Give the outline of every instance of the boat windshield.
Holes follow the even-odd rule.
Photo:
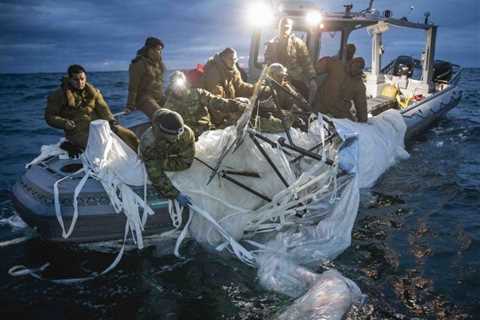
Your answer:
[[[342,40],[342,31],[334,31],[332,32],[322,32],[320,35],[320,50],[319,57],[332,56],[337,56],[340,52]]]

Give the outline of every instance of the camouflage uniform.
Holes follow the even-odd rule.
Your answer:
[[[65,78],[62,87],[53,92],[47,99],[47,106],[45,110],[45,120],[52,127],[64,130],[66,139],[75,145],[84,149],[87,145],[90,122],[98,119],[102,119],[108,121],[112,124],[117,124],[108,106],[99,90],[92,85],[88,83],[82,91],[69,89],[68,80],[69,79]],[[138,140],[133,132],[118,125],[113,125],[112,130],[136,152],[138,145]],[[74,129],[69,129],[66,125],[67,121],[73,121],[75,125]]]
[[[185,125],[183,133],[174,141],[170,141],[166,139],[156,138],[151,127],[142,135],[139,149],[141,157],[144,161],[149,178],[152,184],[162,197],[173,199],[177,197],[179,192],[173,185],[165,171],[180,171],[188,169],[192,164],[195,154],[195,136],[191,128]]]
[[[350,102],[345,100],[344,92],[347,75],[345,71],[345,67],[341,60],[331,57],[326,57],[321,59],[317,62],[316,67],[318,73],[327,75],[324,83],[319,87],[313,108],[315,112],[320,112],[331,116],[335,118],[346,118],[354,121],[354,117],[350,110]]]
[[[185,123],[192,128],[197,138],[205,131],[212,129],[216,126],[220,126],[223,124],[224,114],[227,113],[238,113],[242,110],[240,102],[230,99],[224,99],[214,95],[204,89],[196,88],[190,88],[185,95],[179,97],[169,90],[164,107],[165,108],[178,112],[183,118]]]
[[[262,132],[273,133],[283,132],[292,126],[302,112],[309,110],[309,106],[296,99],[291,95],[277,88],[271,86],[265,88],[260,97],[260,105],[255,109],[253,114],[257,114],[260,116],[257,119],[259,128]],[[294,95],[298,96],[300,94],[289,84],[287,83],[282,85],[285,89],[289,91]],[[304,108],[298,108],[299,104]]]
[[[302,95],[307,96],[304,91],[308,91],[307,85],[309,81],[315,78],[316,74],[309,52],[308,48],[304,42],[299,38],[292,34],[285,38],[280,36],[274,37],[267,45],[264,55],[266,64],[269,65],[273,63],[280,63],[288,69],[289,78],[293,85],[301,91]]]
[[[346,80],[344,83],[343,92],[344,98],[350,109],[351,106],[351,102],[353,102],[353,105],[356,111],[356,118],[358,122],[368,122],[368,111],[367,104],[366,89],[365,85],[363,81],[363,70],[365,63],[363,58],[358,57],[352,59],[346,66],[347,75]]]
[[[201,87],[215,95],[228,99],[233,99],[237,97],[249,97],[253,94],[254,86],[251,84],[243,81],[239,70],[234,65],[232,69],[227,68],[220,55],[218,54],[209,59],[204,68],[204,73],[201,79],[200,78]]]
[[[161,60],[156,62],[147,57],[146,52],[147,48],[143,48],[137,52],[137,56],[131,63],[129,67],[129,84],[128,91],[127,108],[131,110],[137,109],[142,111],[151,119],[154,112],[160,108],[164,101],[163,82],[163,78],[165,67]]]

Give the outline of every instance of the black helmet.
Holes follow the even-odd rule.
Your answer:
[[[164,46],[164,43],[159,39],[155,37],[148,37],[145,42],[145,47],[149,48],[151,47],[160,46],[163,50]]]
[[[161,135],[165,135],[178,136],[184,132],[184,122],[182,117],[179,113],[172,111],[168,109],[159,109],[154,113],[152,121],[152,125],[154,132],[155,136]]]

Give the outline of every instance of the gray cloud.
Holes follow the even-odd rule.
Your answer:
[[[83,0],[72,1],[34,0],[6,1],[2,0],[0,6],[0,72],[39,72],[62,71],[71,63],[81,63],[91,70],[126,70],[130,61],[147,36],[156,35],[166,42],[165,60],[169,68],[189,67],[203,62],[215,52],[227,46],[237,47],[241,56],[247,56],[250,37],[245,21],[245,15],[248,2],[239,0],[228,1],[220,0],[198,1],[160,1],[156,0],[124,1],[119,0],[107,1]],[[470,66],[478,66],[480,18],[478,1],[460,0],[387,1],[381,0],[375,2],[376,8],[383,9],[390,5],[397,16],[408,15],[411,3],[416,7],[408,16],[409,20],[418,21],[422,19],[424,11],[431,10],[432,20],[440,24],[437,52],[439,56]],[[394,54],[410,49],[413,40],[409,38],[393,39],[393,47],[388,52]],[[369,57],[368,40],[360,40],[359,51]],[[328,2],[324,9],[343,10],[340,2]],[[356,10],[365,7],[369,1],[353,1]]]

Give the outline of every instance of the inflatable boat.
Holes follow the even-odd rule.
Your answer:
[[[380,15],[368,12],[354,13],[348,10],[341,13],[323,14],[321,23],[309,20],[308,23],[318,23],[313,26],[305,26],[305,7],[282,12],[293,19],[298,32],[306,32],[307,44],[316,59],[321,56],[320,42],[322,33],[340,33],[340,55],[346,55],[342,50],[347,43],[349,34],[359,29],[367,28],[371,36],[372,50],[372,68],[366,74],[365,80],[368,99],[368,109],[372,117],[378,116],[390,109],[399,109],[407,128],[405,140],[411,139],[422,132],[459,103],[462,94],[457,85],[462,70],[457,66],[434,60],[434,48],[437,27],[426,21],[422,24],[392,18],[388,14]],[[54,192],[54,185],[56,181],[70,176],[82,168],[82,163],[77,159],[69,159],[51,156],[29,167],[13,188],[12,194],[17,213],[29,226],[37,230],[41,237],[53,241],[83,243],[122,239],[127,219],[124,215],[116,213],[101,183],[94,179],[88,179],[77,199],[79,218],[73,231],[67,238],[63,235],[55,209]],[[389,25],[426,30],[427,37],[423,62],[404,56],[398,58],[382,69],[380,64],[382,51],[382,34],[387,31]],[[158,234],[172,229],[172,225],[168,200],[160,198],[153,188],[148,188],[147,194],[148,204],[156,212],[148,219],[143,236]],[[62,208],[63,223],[68,227],[72,222],[74,209],[73,202],[76,187],[83,175],[74,175],[62,183],[58,191],[58,201]],[[261,66],[259,54],[263,29],[259,28],[254,31],[251,44],[249,67],[249,79],[258,79]],[[148,125],[145,121],[129,127],[140,137]],[[393,87],[397,90],[394,95],[384,95],[385,87]],[[144,187],[132,187],[140,197],[144,198]]]

